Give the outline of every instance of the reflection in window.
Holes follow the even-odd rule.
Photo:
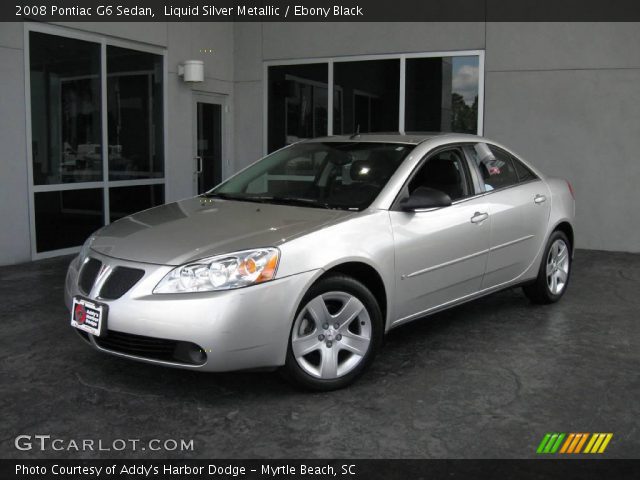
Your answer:
[[[406,59],[405,131],[438,131],[476,134],[478,124],[479,56],[459,56],[455,57],[414,58]]]
[[[107,46],[107,84],[109,180],[119,180],[163,177],[163,153],[162,56],[113,46]]]
[[[409,193],[413,193],[418,187],[425,187],[438,190],[447,194],[453,202],[470,194],[466,178],[463,158],[462,153],[459,149],[452,149],[440,152],[430,158],[419,170],[409,183],[408,187]]]
[[[272,152],[284,146],[306,138],[313,138],[327,135],[328,101],[328,64],[289,65],[269,67],[268,104],[268,151]]]
[[[214,189],[211,195],[243,200],[311,206],[322,208],[363,209],[374,200],[409,152],[413,149],[413,145],[400,145],[391,143],[371,142],[310,142],[301,143],[273,153],[260,162],[254,164]]]
[[[29,51],[32,152],[36,253],[80,246],[91,233],[104,225],[105,215],[112,219],[164,202],[164,185],[115,187],[109,181],[139,180],[164,177],[163,137],[163,56],[106,45],[105,54],[102,49],[105,43],[85,41],[31,31],[29,35]],[[82,183],[107,181],[100,188]],[[108,204],[104,204],[105,188],[112,196]],[[107,92],[102,91],[102,83],[106,78]],[[105,113],[108,120],[106,126],[101,122]],[[104,178],[105,166],[109,172],[108,178]],[[103,163],[104,157],[108,158],[108,166]],[[75,183],[73,187],[61,185]]]
[[[54,250],[78,246],[92,233],[103,225],[103,189],[82,189],[51,192],[36,192],[34,205],[36,233],[36,247],[38,252]]]
[[[485,191],[490,191],[515,185],[518,181],[518,176],[514,167],[511,156],[502,150],[494,146],[490,146],[484,143],[478,143],[473,146],[473,149],[466,149],[478,166],[483,180]]]
[[[35,185],[95,181],[102,181],[102,157],[100,104],[101,98],[100,83],[100,44],[34,32],[30,32],[30,68],[33,176]]]
[[[346,134],[358,131],[362,133],[369,132],[385,132],[398,131],[400,71],[400,59],[384,60],[341,62],[334,62],[334,134]]]
[[[109,189],[110,221],[113,222],[128,215],[160,205],[164,203],[164,185],[140,185],[138,186],[116,187]]]

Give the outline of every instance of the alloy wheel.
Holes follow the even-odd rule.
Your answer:
[[[308,375],[325,380],[335,379],[346,375],[360,364],[369,350],[372,336],[372,325],[370,316],[364,304],[355,296],[345,292],[332,291],[316,296],[303,307],[295,321],[291,338],[291,349],[298,364]]]
[[[561,238],[555,240],[549,250],[546,267],[547,284],[551,293],[558,296],[564,289],[567,283],[569,272],[570,263],[569,254],[569,249],[567,245]]]

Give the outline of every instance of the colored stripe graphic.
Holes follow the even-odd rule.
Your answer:
[[[564,433],[547,433],[543,438],[536,451],[539,454],[553,454],[557,452],[566,434]]]
[[[565,434],[564,433],[560,433],[553,447],[551,448],[550,453],[555,454],[558,450],[559,449],[563,439],[565,438]]]
[[[613,433],[567,433],[569,434],[552,432],[553,433],[546,433],[537,448],[536,454],[553,454],[557,453],[562,454],[601,454],[605,451],[613,436]]]
[[[576,447],[575,451],[573,452],[576,454],[580,453],[583,446],[589,436],[589,434],[587,433],[583,433],[580,441]]]
[[[584,453],[589,453],[593,454],[598,453],[598,454],[603,453],[606,449],[613,435],[612,433],[594,433],[587,446]]]
[[[567,450],[573,441],[575,437],[575,433],[570,433],[561,450],[560,453],[563,454],[567,452]]]
[[[551,436],[550,432],[549,434],[548,432],[543,438],[537,449],[536,453],[540,454],[543,453],[544,448],[546,445]]]
[[[591,450],[597,439],[599,435],[594,433],[591,437],[585,449],[584,453],[591,453]]]
[[[569,454],[575,453],[574,452],[579,442],[581,439],[583,434],[579,433],[577,433],[576,435],[575,433],[574,439],[567,452]]]

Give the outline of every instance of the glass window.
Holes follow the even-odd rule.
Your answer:
[[[529,168],[516,158],[512,156],[512,160],[519,180],[521,182],[531,181],[532,180],[537,179],[537,177]]]
[[[408,186],[409,194],[419,187],[425,187],[435,189],[446,193],[454,201],[465,197],[470,194],[470,190],[464,165],[464,160],[462,153],[459,149],[449,149],[436,154],[427,160],[426,162],[411,179]]]
[[[200,164],[197,168],[201,169],[197,179],[198,187],[198,193],[203,193],[221,182],[222,178],[222,165],[223,161],[222,154],[222,105],[210,103],[197,102],[196,108],[197,110],[197,143],[196,148]]]
[[[327,142],[325,143],[306,143],[298,144],[271,154],[213,190],[208,195],[237,200],[298,205],[321,208],[353,209],[358,210],[365,208],[373,201],[408,153],[413,149],[413,145],[405,145],[384,143],[348,142]]]
[[[36,247],[38,252],[54,250],[78,246],[92,233],[104,225],[103,202],[103,189],[82,189],[51,192],[36,192],[34,205],[36,233]]]
[[[478,166],[484,183],[485,191],[490,191],[514,185],[518,183],[518,177],[510,155],[499,148],[482,143],[477,143],[473,148],[468,150],[474,160]]]
[[[290,65],[269,67],[268,76],[268,151],[272,152],[284,146],[303,139],[323,136],[327,136],[328,100],[328,64],[318,64]]]
[[[334,121],[333,130],[334,134],[348,134],[358,131],[362,133],[371,132],[398,132],[399,119],[400,59],[382,60],[339,62],[334,62]]]
[[[29,51],[33,184],[34,195],[35,249],[37,253],[80,246],[91,233],[104,225],[105,217],[111,220],[164,202],[163,180],[157,180],[158,185],[136,185],[136,180],[164,178],[163,88],[163,56],[107,45],[105,40],[87,41],[29,31]],[[129,180],[127,187],[116,187],[111,181]],[[109,189],[110,201],[104,205],[105,189]],[[99,182],[99,189],[92,185],[81,185],[88,182]],[[105,113],[108,120],[105,129],[101,119]],[[109,174],[104,179],[105,157]],[[100,89],[106,79],[106,93]],[[68,183],[78,184],[69,189]]]
[[[479,56],[457,56],[453,57],[412,58],[406,59],[405,131],[476,133],[478,124]]]
[[[118,180],[158,178],[163,177],[163,87],[162,56],[113,46],[107,46],[107,89],[109,180]]]
[[[33,179],[35,185],[96,181],[101,181],[103,176],[101,131],[100,44],[34,32],[30,32],[30,78]]]
[[[109,193],[110,215],[110,221],[113,222],[128,215],[160,205],[164,204],[164,185],[140,185],[138,186],[116,187],[110,188]]]

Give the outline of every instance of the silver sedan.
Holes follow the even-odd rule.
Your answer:
[[[65,293],[73,327],[88,344],[103,352],[148,363],[204,371],[280,368],[291,380],[309,389],[330,390],[350,384],[372,361],[387,331],[405,323],[505,288],[520,286],[533,303],[551,303],[561,299],[569,282],[574,241],[574,195],[569,182],[547,176],[503,145],[478,136],[454,134],[428,135],[360,135],[314,139],[288,146],[258,161],[203,195],[150,209],[112,223],[92,235],[68,269]]]

